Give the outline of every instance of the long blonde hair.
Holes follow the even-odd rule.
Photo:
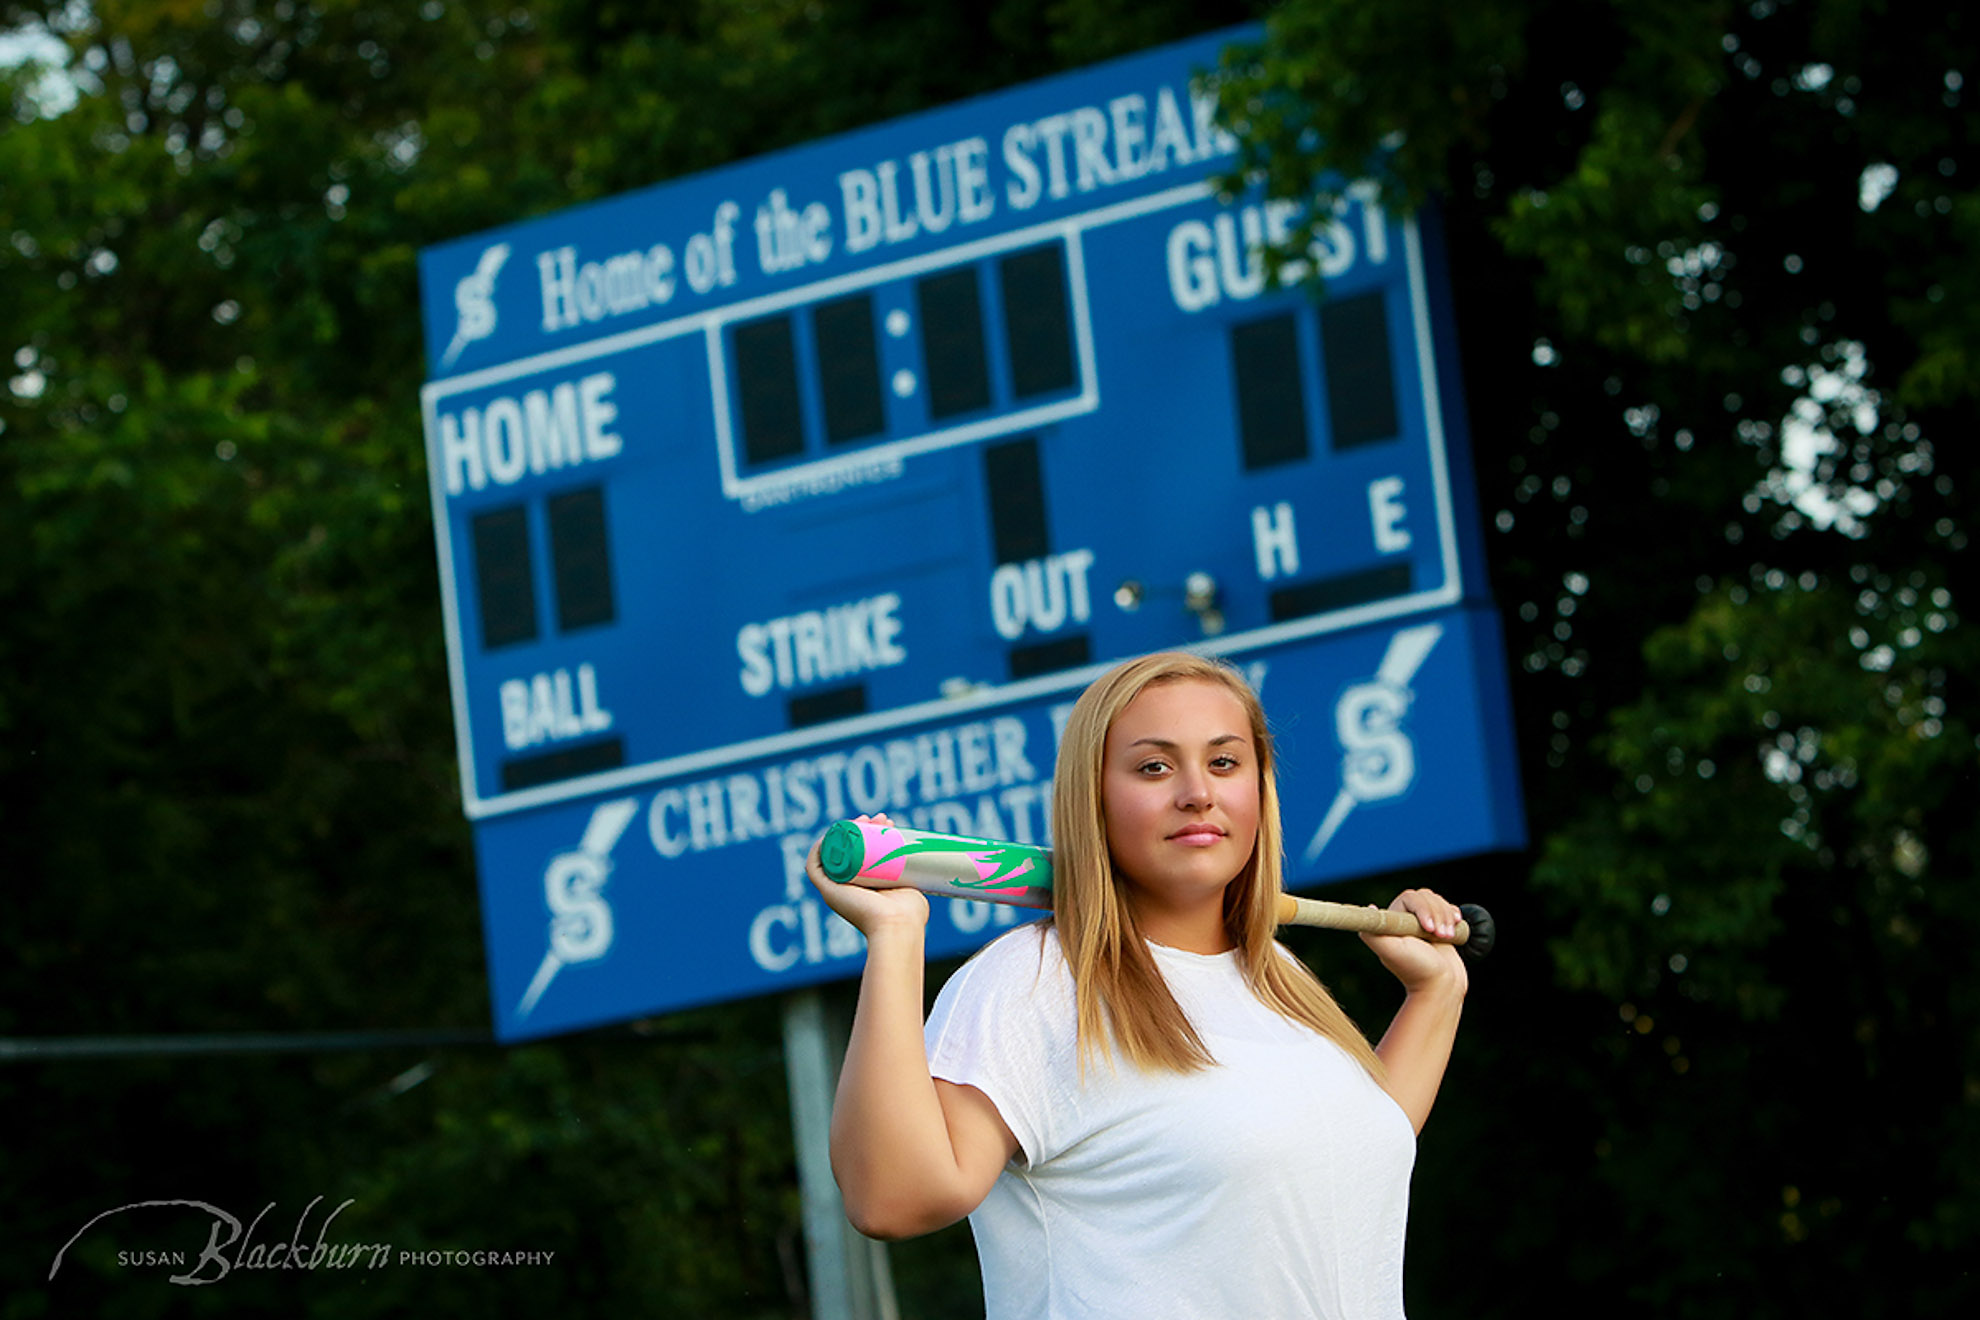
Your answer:
[[[1216,1062],[1173,996],[1153,958],[1125,893],[1127,882],[1114,866],[1105,831],[1103,776],[1106,737],[1118,715],[1148,686],[1203,681],[1227,689],[1245,708],[1256,753],[1260,795],[1258,831],[1253,855],[1225,890],[1223,918],[1245,980],[1262,1003],[1338,1044],[1380,1082],[1385,1069],[1363,1034],[1306,966],[1284,955],[1276,944],[1277,906],[1283,884],[1282,837],[1273,752],[1262,706],[1249,684],[1229,664],[1188,653],[1164,652],[1125,662],[1094,681],[1078,699],[1065,725],[1053,780],[1054,923],[1076,987],[1080,1060],[1103,1053],[1107,1040],[1140,1069],[1191,1072]]]

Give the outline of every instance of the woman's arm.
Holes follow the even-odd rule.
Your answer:
[[[867,959],[833,1111],[830,1140],[832,1164],[850,1221],[865,1235],[886,1239],[907,1238],[951,1224],[976,1209],[1018,1144],[989,1099],[977,1089],[933,1079],[922,1034],[927,900],[909,889],[876,891],[838,883],[822,875],[815,845],[806,867],[826,904],[867,936]]]
[[[1388,1072],[1388,1090],[1419,1133],[1424,1127],[1441,1085],[1455,1039],[1468,982],[1467,972],[1455,946],[1406,936],[1363,935],[1364,940],[1405,987],[1405,1001],[1376,1049]],[[1429,890],[1408,890],[1392,901],[1391,909],[1415,913],[1426,932],[1450,935],[1459,919],[1458,908]]]

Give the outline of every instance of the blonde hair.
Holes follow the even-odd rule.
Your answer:
[[[1281,825],[1271,741],[1261,703],[1246,680],[1228,664],[1185,652],[1163,652],[1125,662],[1094,681],[1078,699],[1065,725],[1053,780],[1054,923],[1076,987],[1080,1061],[1102,1052],[1107,1040],[1142,1070],[1194,1071],[1216,1062],[1167,987],[1126,897],[1127,880],[1114,866],[1105,830],[1103,779],[1105,740],[1117,716],[1146,688],[1160,684],[1203,681],[1231,692],[1245,709],[1256,754],[1260,796],[1258,833],[1252,856],[1225,890],[1223,916],[1244,978],[1261,1002],[1293,1021],[1308,1026],[1349,1053],[1379,1082],[1386,1072],[1362,1033],[1303,962],[1287,957],[1276,943],[1277,907],[1283,884]]]

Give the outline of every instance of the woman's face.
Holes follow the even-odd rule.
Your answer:
[[[1103,815],[1110,851],[1145,916],[1150,911],[1184,913],[1215,904],[1220,912],[1223,890],[1251,858],[1256,845],[1260,808],[1259,749],[1254,745],[1245,708],[1237,696],[1218,683],[1186,679],[1147,686],[1118,714],[1106,737],[1102,777]]]

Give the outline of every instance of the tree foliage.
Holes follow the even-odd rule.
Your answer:
[[[1484,0],[1472,5],[1286,0],[1220,74],[1225,111],[1248,153],[1233,184],[1310,202],[1316,225],[1349,179],[1374,179],[1394,207],[1435,202],[1450,245],[1491,575],[1505,613],[1534,852],[1443,867],[1428,879],[1499,913],[1506,942],[1477,978],[1459,1059],[1419,1156],[1409,1295],[1414,1314],[1522,1315],[1542,1303],[1603,1315],[1935,1314],[1971,1306],[1980,1210],[1980,1005],[1960,918],[1976,891],[1972,492],[1980,233],[1968,91],[1977,37],[1960,8],[1905,0]],[[827,0],[494,4],[358,0],[0,4],[0,31],[42,25],[67,42],[75,102],[59,110],[17,69],[0,142],[0,778],[13,903],[0,1036],[474,1026],[486,1020],[471,859],[456,794],[418,409],[415,254],[424,245],[1246,18],[1246,3],[1013,0],[978,6]],[[410,1306],[788,1316],[802,1307],[802,1253],[773,1005],[747,1004],[533,1047],[24,1064],[0,1070],[0,1103],[18,1137],[1,1185],[15,1210],[0,1315],[262,1311],[398,1315]],[[145,1197],[196,1197],[289,1226],[313,1197],[353,1201],[339,1228],[402,1248],[557,1249],[552,1269],[245,1279],[187,1291],[122,1268],[93,1237],[43,1286],[54,1251],[92,1216]],[[966,1235],[896,1251],[910,1312],[962,1311],[977,1292]],[[1300,945],[1366,1023],[1387,1012],[1386,989],[1327,944]]]
[[[1967,510],[1977,473],[1969,445],[1980,378],[1972,367],[1973,119],[1964,101],[1977,35],[1957,8],[1850,0],[1378,6],[1287,0],[1260,46],[1227,59],[1223,106],[1247,131],[1241,184],[1326,203],[1363,161],[1395,205],[1438,198],[1449,230],[1494,577],[1509,616],[1537,859],[1526,879],[1547,939],[1553,995],[1531,1013],[1582,1016],[1576,1049],[1553,1056],[1523,1132],[1509,1114],[1494,1129],[1496,1155],[1521,1183],[1522,1251],[1489,1253],[1523,1305],[1544,1295],[1601,1314],[1918,1313],[1971,1305],[1980,1203],[1962,1157],[1980,1138],[1972,956],[1958,929],[1974,891],[1975,642],[1962,617],[1975,589]]]

